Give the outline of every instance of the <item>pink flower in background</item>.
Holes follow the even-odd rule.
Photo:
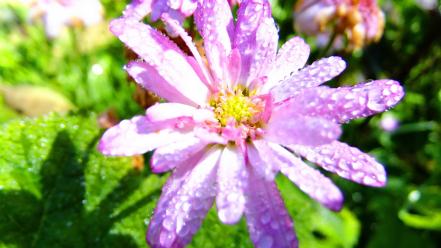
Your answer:
[[[99,0],[31,0],[29,1],[23,1],[31,6],[31,17],[34,18],[38,16],[42,16],[47,36],[51,38],[57,37],[65,26],[71,26],[79,24],[81,25],[90,26],[99,23],[103,17],[103,9]]]
[[[158,20],[162,15],[166,13],[170,17],[182,23],[185,18],[193,14],[197,7],[199,1],[203,0],[133,0],[126,8],[123,14],[124,18],[132,18],[136,20],[141,20],[146,16],[151,14],[152,21]]]
[[[376,0],[300,0],[295,7],[295,26],[298,31],[303,32],[309,35],[318,35],[326,33],[329,38],[333,32],[347,36],[350,46],[355,49],[360,48],[366,44],[380,39],[383,33],[384,25],[384,15],[378,6]]]
[[[399,122],[397,118],[394,115],[387,113],[382,115],[380,122],[380,126],[384,131],[388,132],[392,132],[396,130],[399,126]]]
[[[199,3],[200,6],[204,0],[132,0],[130,4],[126,8],[123,13],[123,17],[133,19],[139,21],[146,17],[146,16],[150,15],[152,21],[156,21],[162,17],[165,16],[170,19],[170,18],[176,21],[180,24],[182,24],[186,17],[193,15],[197,8]],[[166,29],[168,34],[173,37],[178,35],[166,23]],[[242,0],[227,0],[231,7],[235,5],[239,5]]]
[[[147,241],[151,247],[182,247],[188,244],[215,201],[219,219],[226,224],[236,224],[244,214],[252,240],[256,247],[297,247],[298,243],[293,228],[293,224],[274,181],[275,175],[279,172],[285,175],[303,191],[328,208],[338,211],[342,206],[343,196],[339,189],[322,173],[303,162],[302,157],[344,178],[369,186],[383,186],[386,182],[385,169],[370,156],[337,140],[341,133],[341,124],[353,119],[382,112],[395,105],[403,96],[404,92],[398,82],[391,80],[378,80],[349,87],[331,88],[321,85],[338,75],[345,69],[345,63],[340,57],[328,57],[305,66],[309,55],[309,46],[301,39],[295,36],[278,49],[278,35],[268,1],[258,0],[242,1],[235,22],[228,1],[204,0],[195,11],[196,26],[204,41],[206,64],[186,32],[173,17],[166,13],[160,18],[184,40],[193,55],[187,55],[162,33],[134,18],[122,18],[111,22],[111,31],[143,60],[130,62],[124,69],[140,84],[168,101],[148,108],[145,116],[137,116],[107,130],[99,143],[99,149],[104,155],[125,156],[154,151],[151,162],[152,172],[159,173],[174,170],[165,186],[147,231]]]

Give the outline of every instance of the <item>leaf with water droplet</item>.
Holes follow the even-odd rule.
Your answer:
[[[145,247],[145,220],[152,211],[164,180],[156,175],[148,175],[132,167],[132,157],[120,158],[107,158],[96,151],[96,143],[102,133],[97,125],[96,116],[83,117],[50,115],[42,118],[19,120],[12,120],[0,127],[0,205],[0,247],[55,247],[59,246],[84,247]]]
[[[416,191],[412,191],[409,195],[408,200],[403,207],[399,210],[399,218],[407,225],[411,227],[423,229],[434,230],[441,230],[441,196],[440,198],[441,187],[433,186],[425,186],[427,187],[422,187]]]

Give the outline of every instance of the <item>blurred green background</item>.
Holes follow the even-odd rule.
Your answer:
[[[0,0],[0,247],[146,247],[144,235],[155,205],[168,174],[156,175],[151,173],[148,166],[149,154],[142,157],[112,158],[104,157],[96,151],[96,145],[106,123],[140,114],[145,110],[133,99],[137,91],[122,68],[127,61],[123,44],[107,31],[108,21],[120,15],[127,1],[102,0],[105,10],[105,21],[97,26],[68,28],[57,38],[47,39],[41,20],[30,22],[27,8],[15,1]],[[435,9],[425,9],[415,0],[384,0],[379,2],[386,16],[386,27],[382,40],[356,52],[327,52],[344,57],[349,67],[339,78],[329,83],[333,86],[348,85],[371,79],[392,78],[401,82],[407,92],[404,100],[396,107],[385,114],[357,120],[345,125],[342,140],[376,157],[387,169],[389,182],[386,188],[372,188],[364,187],[329,174],[345,194],[345,208],[338,213],[327,210],[298,190],[289,180],[280,176],[277,181],[290,214],[294,220],[301,247],[440,247],[441,241],[441,4],[435,1]],[[229,226],[220,223],[213,208],[191,243],[190,247],[252,247],[243,219],[239,225]],[[281,43],[294,35],[292,10],[295,1],[274,0],[273,13],[279,26]],[[314,45],[316,41],[314,37],[304,37],[312,47],[311,64],[322,51]],[[398,128],[387,132],[381,125],[389,117],[399,122]]]

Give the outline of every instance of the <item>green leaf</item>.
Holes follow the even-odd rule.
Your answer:
[[[141,247],[145,246],[144,236],[146,225],[144,220],[152,213],[155,201],[159,194],[163,179],[155,175],[147,175],[133,168],[133,158],[107,158],[96,152],[96,143],[101,134],[96,123],[96,117],[69,117],[65,118],[52,115],[41,119],[10,121],[0,128],[1,141],[0,146],[0,231],[0,247]]]
[[[408,200],[403,207],[399,212],[399,217],[406,225],[417,228],[433,230],[441,230],[441,188],[436,186],[432,186],[430,187],[421,187],[420,189],[411,191],[408,196]]]
[[[300,246],[303,247],[329,248],[336,247],[354,247],[357,243],[360,231],[360,224],[354,214],[345,208],[339,212],[334,212],[325,208],[298,189],[290,180],[285,177],[279,177],[278,182],[285,204],[294,220],[295,229],[299,239]]]

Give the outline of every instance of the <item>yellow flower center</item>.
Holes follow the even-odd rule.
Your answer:
[[[213,97],[209,104],[213,107],[216,118],[222,126],[226,126],[229,120],[234,119],[237,124],[244,124],[254,126],[258,121],[256,117],[261,112],[262,108],[258,102],[254,102],[248,93],[247,89],[238,88],[232,92],[225,92],[219,93]]]

